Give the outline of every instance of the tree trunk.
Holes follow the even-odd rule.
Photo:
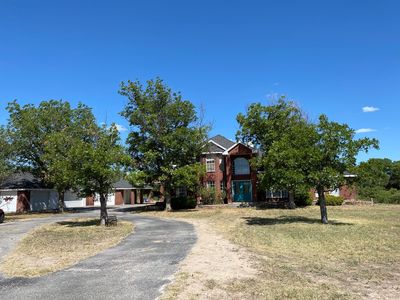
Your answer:
[[[328,219],[326,203],[325,196],[324,188],[319,187],[317,189],[319,201],[320,210],[321,214],[321,222],[324,224],[328,224]]]
[[[170,198],[171,193],[168,191],[167,190],[165,183],[164,185],[161,185],[160,190],[164,199],[164,209],[168,211],[172,210],[171,209],[171,196]]]
[[[288,195],[289,201],[289,206],[288,204],[289,209],[295,209],[296,207],[294,200],[294,193],[293,191],[289,191]]]
[[[171,197],[169,192],[168,194],[166,194],[164,198],[165,200],[164,199],[165,203],[165,209],[166,211],[170,211],[172,210],[171,207]]]
[[[58,210],[61,214],[62,213],[64,212],[65,204],[64,200],[65,192],[66,191],[60,191],[62,192],[58,192]]]
[[[108,218],[107,207],[107,199],[105,195],[101,193],[100,196],[100,219],[101,225],[106,225],[106,222]]]

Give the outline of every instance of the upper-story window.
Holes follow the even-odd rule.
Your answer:
[[[234,174],[237,175],[246,175],[250,174],[250,167],[249,163],[247,159],[242,157],[240,157],[235,159],[234,160],[234,165],[233,163],[234,169]]]
[[[215,172],[215,160],[213,159],[206,159],[206,172]]]

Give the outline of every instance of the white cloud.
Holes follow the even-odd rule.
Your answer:
[[[355,130],[355,133],[366,133],[378,131],[376,129],[366,128],[361,128],[357,130]]]
[[[363,108],[362,106],[362,111],[365,113],[378,111],[379,109],[379,108],[371,106],[364,106]]]
[[[116,127],[119,132],[123,132],[129,130],[127,128],[122,125],[118,124],[115,124]]]

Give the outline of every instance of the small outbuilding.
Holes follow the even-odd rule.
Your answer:
[[[58,209],[58,194],[56,190],[47,186],[39,179],[27,172],[20,172],[11,175],[0,183],[0,208],[7,213],[17,213],[47,211],[54,211]],[[144,193],[149,192],[152,187],[133,187],[130,183],[123,179],[114,183],[113,190],[107,197],[107,206],[144,203]],[[67,191],[64,196],[65,208],[95,207],[100,206],[99,195],[80,197],[71,191]]]

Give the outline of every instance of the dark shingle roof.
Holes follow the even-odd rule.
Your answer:
[[[132,189],[133,187],[129,182],[123,179],[121,179],[119,180],[113,184],[113,188],[118,189]]]
[[[232,141],[221,135],[217,135],[211,138],[210,137],[210,141],[214,141],[217,144],[221,146],[226,150],[233,146],[236,143]]]
[[[28,190],[33,189],[45,189],[50,188],[44,184],[41,180],[37,178],[32,174],[28,172],[19,172],[10,175],[0,183],[0,190],[10,189],[11,190],[20,189],[24,189]],[[113,184],[113,189],[136,189],[129,182],[123,179],[121,179]],[[139,187],[142,189],[153,189],[149,186]]]
[[[220,147],[209,141],[207,145],[204,150],[205,152],[216,153],[221,153],[225,151],[225,149]]]
[[[128,181],[124,179],[121,179],[119,180],[113,184],[113,188],[117,190],[118,189],[143,189],[150,190],[154,189],[152,187],[148,185],[142,186],[132,186]]]
[[[47,187],[41,180],[37,178],[32,174],[28,172],[19,172],[13,174],[9,176],[0,183],[0,189],[40,189],[47,188]]]

